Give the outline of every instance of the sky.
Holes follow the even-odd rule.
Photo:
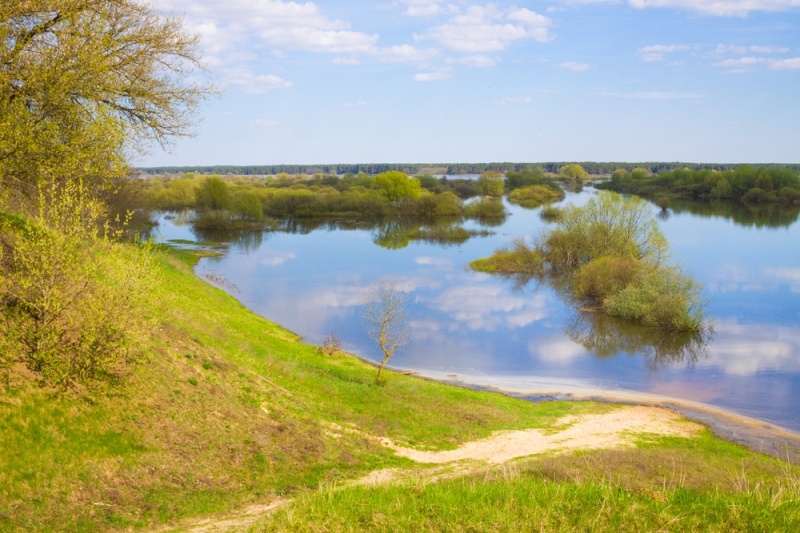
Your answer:
[[[594,161],[676,161],[716,163],[800,163],[800,0],[559,0],[496,2],[431,0],[319,0],[304,2],[273,0],[158,0],[158,8],[183,17],[186,28],[200,35],[203,61],[223,93],[202,105],[194,137],[180,140],[167,151],[156,148],[134,162],[137,166],[196,165]]]

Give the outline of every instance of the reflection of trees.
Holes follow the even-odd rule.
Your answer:
[[[691,332],[650,328],[612,317],[602,313],[578,311],[567,324],[565,332],[572,341],[582,345],[596,356],[602,358],[610,357],[622,352],[632,355],[641,353],[647,360],[648,365],[653,371],[663,366],[685,363],[689,365],[708,357],[707,346],[711,339],[713,331],[706,329],[696,332]]]
[[[405,248],[411,242],[419,241],[444,247],[457,246],[476,236],[486,236],[492,234],[486,230],[475,231],[467,230],[460,225],[460,220],[448,219],[436,219],[423,223],[406,221],[395,219],[389,221],[376,228],[373,237],[373,242],[381,247],[389,249],[398,249]]]
[[[409,239],[406,232],[407,228],[400,220],[392,220],[377,229],[373,238],[373,242],[381,247],[392,250],[405,248],[409,243]]]
[[[224,231],[202,230],[194,227],[193,232],[200,241],[213,242],[228,242],[247,253],[257,250],[266,238],[272,233],[260,230],[240,230]]]
[[[796,222],[800,213],[800,207],[791,205],[767,203],[748,203],[720,200],[712,200],[707,202],[703,201],[673,201],[672,210],[675,214],[685,212],[704,217],[719,217],[729,219],[735,223],[743,226],[770,227],[787,227]]]

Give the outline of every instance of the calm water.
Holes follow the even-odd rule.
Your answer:
[[[412,342],[391,360],[392,366],[436,373],[553,380],[570,379],[595,387],[654,393],[711,404],[800,432],[800,226],[797,209],[763,209],[754,211],[728,205],[679,204],[659,222],[670,243],[674,258],[704,284],[716,330],[709,340],[661,335],[570,308],[548,286],[515,286],[514,282],[464,270],[465,265],[519,236],[535,236],[545,228],[537,212],[509,205],[511,216],[488,237],[475,237],[460,245],[443,246],[421,242],[405,242],[390,228],[295,227],[295,233],[278,232],[235,239],[223,257],[203,259],[197,267],[198,274],[219,276],[237,287],[223,287],[254,311],[320,345],[330,331],[341,338],[346,349],[367,359],[377,359],[379,350],[365,334],[357,306],[365,287],[383,276],[398,276],[409,286]],[[162,218],[161,232],[169,238],[195,238],[188,227]],[[568,195],[566,202],[582,204],[592,195],[590,191]]]

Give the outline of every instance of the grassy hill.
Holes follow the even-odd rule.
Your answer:
[[[450,449],[501,429],[547,428],[564,415],[611,411],[617,406],[587,402],[527,402],[492,393],[472,391],[407,376],[395,376],[385,388],[374,385],[375,368],[347,354],[327,356],[279,326],[251,313],[233,298],[201,281],[190,270],[200,253],[166,250],[158,263],[162,275],[152,300],[158,325],[141,343],[146,354],[126,377],[67,392],[38,387],[36,379],[20,366],[10,369],[0,387],[0,531],[62,531],[79,532],[148,529],[194,517],[222,515],[250,504],[267,503],[281,497],[298,497],[298,510],[325,507],[326,492],[316,490],[382,468],[424,468],[356,432],[333,435],[328,430],[330,422],[421,449]],[[597,490],[661,490],[670,499],[675,494],[718,494],[713,506],[750,505],[754,511],[733,526],[753,524],[749,516],[768,511],[779,526],[798,519],[798,500],[783,501],[799,470],[716,438],[705,432],[694,438],[643,440],[638,448],[534,460],[520,465],[522,478],[487,476],[500,502],[528,489],[514,483],[554,483],[573,504],[596,499]],[[336,510],[346,527],[328,525],[314,512],[299,522],[287,521],[285,512],[258,527],[273,530],[295,529],[346,530],[350,516],[365,529],[387,530],[363,502],[381,503],[387,497],[417,510],[407,515],[442,524],[459,509],[482,496],[473,481],[447,480],[415,492],[386,487],[345,489],[336,501],[365,515]],[[630,510],[630,502],[654,501],[648,493],[636,492],[629,498],[609,498],[606,505]],[[673,508],[696,521],[706,513],[704,506],[680,507]],[[508,525],[517,516],[511,505]]]

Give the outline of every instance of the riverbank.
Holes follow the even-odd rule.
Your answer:
[[[675,397],[621,389],[605,389],[577,380],[527,377],[456,374],[419,369],[398,369],[405,372],[413,371],[417,376],[467,388],[496,392],[529,401],[595,401],[634,405],[660,407],[676,410],[689,420],[705,425],[719,438],[742,445],[755,452],[763,453],[782,460],[789,460],[793,463],[800,463],[800,435],[787,429],[765,421],[742,415],[720,407]]]
[[[292,333],[246,309],[232,297],[195,276],[191,269],[203,252],[170,249],[159,261],[160,278],[153,295],[157,326],[143,342],[144,356],[134,371],[120,379],[65,393],[40,388],[24,369],[15,369],[0,401],[0,475],[0,531],[91,532],[152,529],[207,518],[229,516],[241,509],[319,494],[320,487],[347,483],[389,469],[423,473],[430,468],[381,444],[387,438],[396,446],[421,452],[445,452],[507,432],[535,430],[542,438],[566,430],[564,423],[631,409],[601,402],[529,402],[496,393],[472,390],[398,374],[384,388],[374,385],[375,367],[347,354],[327,356]],[[568,467],[587,473],[587,459],[609,472],[616,484],[658,491],[674,464],[684,465],[685,475],[668,484],[670,490],[721,491],[735,499],[741,491],[739,471],[766,498],[800,473],[795,467],[714,437],[702,428],[689,437],[634,430],[624,446],[552,456],[553,451],[529,459],[548,472]],[[783,507],[777,513],[787,520],[795,510]]]

